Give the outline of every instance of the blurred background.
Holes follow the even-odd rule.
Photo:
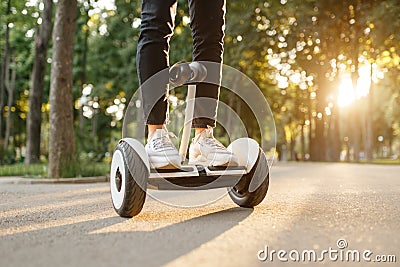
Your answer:
[[[234,67],[247,75],[259,86],[273,111],[277,132],[277,155],[280,160],[372,162],[379,163],[400,163],[400,35],[400,0],[394,0],[300,0],[271,0],[267,1],[237,0],[227,2],[224,64]],[[80,164],[72,171],[71,176],[105,174],[114,148],[121,135],[124,112],[138,85],[136,70],[136,49],[140,24],[140,1],[132,0],[99,1],[93,0],[79,0],[77,23],[74,43],[73,82],[74,108],[75,156]],[[39,0],[22,1],[0,0],[0,67],[0,175],[45,175],[49,153],[49,111],[50,66],[52,62],[52,40],[44,47],[45,36],[54,22],[56,3],[50,8]],[[170,64],[183,60],[190,61],[192,45],[187,2],[179,0],[175,32],[171,41]],[[258,129],[248,109],[228,91],[222,90],[221,100],[239,113],[249,131]],[[46,66],[43,73],[34,70],[34,63],[38,55],[43,55]],[[40,125],[40,134],[27,136],[28,125]],[[40,145],[40,150],[26,150],[28,142]],[[44,76],[44,83],[31,90],[40,75]],[[50,22],[42,17],[46,12],[54,17]],[[39,109],[28,108],[34,102]],[[177,97],[184,100],[183,95],[178,92]],[[224,136],[222,129],[216,133]]]

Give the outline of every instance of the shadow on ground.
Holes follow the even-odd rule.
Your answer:
[[[166,264],[181,256],[186,254],[215,238],[237,225],[251,214],[254,209],[245,209],[236,207],[215,212],[186,220],[159,228],[149,225],[147,226],[156,230],[142,231],[147,227],[143,224],[151,224],[157,221],[146,218],[139,223],[139,228],[135,218],[129,220],[117,217],[111,217],[95,220],[15,234],[3,237],[8,244],[0,254],[4,266],[55,266],[59,265],[102,266],[118,265],[129,266],[158,266]],[[181,213],[189,213],[194,211],[186,210],[180,210]],[[15,249],[23,244],[22,249]],[[46,240],[43,244],[40,240]]]

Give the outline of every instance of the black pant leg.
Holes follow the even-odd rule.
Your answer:
[[[168,89],[168,71],[163,72],[163,75],[158,75],[156,79],[148,79],[160,71],[166,69],[169,65],[169,42],[174,30],[177,0],[143,0],[142,5],[140,34],[138,42],[137,57],[137,68],[139,79],[143,107],[146,124],[164,124],[167,117],[167,104],[166,96]]]
[[[218,63],[222,63],[223,55],[223,43],[225,24],[225,11],[226,7],[225,0],[213,0],[209,1],[201,0],[189,0],[189,5],[191,21],[190,26],[192,30],[193,40],[193,60],[198,61],[209,61]],[[200,83],[197,85],[196,96],[194,115],[192,126],[196,128],[204,128],[208,126],[215,127],[215,123],[217,112],[221,74],[221,64],[217,64],[208,67],[208,75],[207,80],[215,81],[218,85],[214,84]]]

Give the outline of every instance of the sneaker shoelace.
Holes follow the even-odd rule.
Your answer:
[[[208,138],[204,138],[202,141],[206,144],[213,148],[220,149],[225,149],[225,148],[219,141],[212,137],[206,137]]]
[[[165,136],[158,137],[153,139],[153,146],[155,150],[176,149],[175,148],[169,137],[169,135],[163,135]]]

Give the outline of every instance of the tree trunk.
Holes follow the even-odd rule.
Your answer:
[[[9,21],[10,20],[6,19],[5,27],[4,40],[4,55],[3,55],[1,71],[0,76],[0,145],[4,143],[3,136],[3,113],[5,98],[5,90],[6,74],[9,70],[8,64],[9,60],[9,33],[10,29],[8,25],[9,25]],[[11,2],[12,1],[8,0],[7,3],[6,13],[4,13],[8,16],[11,12]],[[0,156],[0,160],[2,160],[5,153],[1,153]]]
[[[13,103],[13,95],[15,87],[16,74],[16,70],[15,59],[14,60],[14,64],[12,64],[13,66],[11,70],[11,78],[9,78],[6,74],[7,78],[6,82],[6,88],[8,96],[7,107],[8,105],[6,120],[5,138],[4,143],[4,150],[6,151],[8,150],[10,134],[11,130],[11,110]]]
[[[53,0],[44,0],[44,9],[42,13],[42,23],[35,38],[35,56],[31,79],[32,80],[29,98],[29,110],[27,118],[27,130],[26,157],[25,162],[28,164],[39,162],[40,158],[40,151],[41,117],[42,112],[41,111],[43,98],[44,84],[44,79],[46,71],[47,53],[49,41],[51,36],[52,26],[52,20]]]
[[[360,105],[359,100],[355,100],[355,102],[353,103],[351,111],[352,111],[351,116],[351,127],[350,125],[351,132],[350,137],[351,135],[350,142],[350,147],[352,148],[353,152],[353,159],[355,162],[359,162],[360,158],[360,138],[361,134],[360,133],[361,129],[360,124],[360,112],[359,114]]]
[[[358,98],[357,100],[357,90],[356,92],[358,77],[359,79],[358,69],[359,71],[358,56],[358,52],[353,59],[353,60],[355,68],[354,72],[352,72],[351,76],[352,82],[355,98],[355,100],[351,107],[351,111],[352,111],[350,115],[352,119],[351,124],[351,140],[350,144],[353,149],[353,159],[355,162],[359,162],[360,158],[360,139],[361,133],[360,135],[361,130],[360,121],[361,117],[360,114],[361,102]]]
[[[90,32],[89,29],[84,29],[83,49],[81,63],[80,61],[81,66],[81,70],[79,74],[79,83],[81,87],[82,90],[86,83],[86,72],[88,48],[89,48],[88,43],[89,36]],[[82,141],[80,145],[80,149],[85,149],[83,140],[84,140],[84,136],[85,132],[84,130],[85,122],[85,118],[83,114],[83,106],[84,108],[83,102],[82,104],[79,111],[79,127],[78,136],[80,141]],[[90,19],[90,17],[88,13],[89,9],[86,9],[85,16],[85,24],[83,25],[87,25],[87,24]]]
[[[342,150],[341,144],[340,131],[339,123],[340,121],[340,111],[338,107],[334,105],[331,108],[330,122],[328,130],[328,135],[329,145],[326,147],[329,147],[329,153],[328,157],[330,161],[334,161],[335,162],[340,161],[340,154]],[[331,89],[334,93],[334,98],[337,99],[338,97],[338,92],[339,84],[338,77],[337,77],[331,82],[330,83]]]
[[[366,127],[365,150],[366,160],[370,162],[373,158],[373,144],[374,140],[373,133],[373,129],[372,124],[374,111],[373,113],[373,97],[374,89],[373,72],[373,68],[371,63],[370,76],[370,88],[369,93],[367,97],[367,101],[366,120]]]
[[[314,123],[312,117],[312,106],[311,101],[309,93],[308,96],[307,105],[308,111],[306,117],[309,122],[308,129],[308,146],[308,156],[307,160],[312,160],[311,157],[312,153],[313,155],[314,147],[314,130],[313,132]]]
[[[341,144],[340,136],[339,121],[339,116],[340,116],[339,112],[337,108],[333,108],[331,117],[330,118],[329,135],[328,141],[329,139],[329,156],[328,154],[329,161],[333,161],[336,162],[340,160]]]
[[[294,136],[294,131],[291,132],[290,149],[290,160],[293,161],[297,161],[298,159],[297,151],[295,150],[296,144],[296,138]]]
[[[325,147],[324,124],[324,118],[316,118],[315,121],[315,135],[314,144],[313,142],[314,148],[313,155],[311,155],[313,161],[324,161],[325,159],[326,152]],[[320,113],[322,112],[317,112]]]
[[[311,160],[316,161],[322,161],[326,160],[326,151],[325,128],[325,118],[324,114],[326,97],[326,88],[327,84],[326,83],[325,78],[322,78],[324,74],[321,74],[319,77],[320,82],[317,90],[316,101],[316,107],[315,128],[315,137],[313,141],[313,149],[311,152]]]
[[[74,35],[76,26],[77,0],[58,0],[53,37],[53,56],[51,68],[50,103],[50,123],[49,158],[48,177],[60,177],[66,175],[65,171],[74,163],[75,143],[73,123],[73,50]]]
[[[306,152],[305,141],[305,127],[304,123],[302,123],[301,128],[301,134],[300,138],[301,142],[301,160],[304,161],[305,159]]]

